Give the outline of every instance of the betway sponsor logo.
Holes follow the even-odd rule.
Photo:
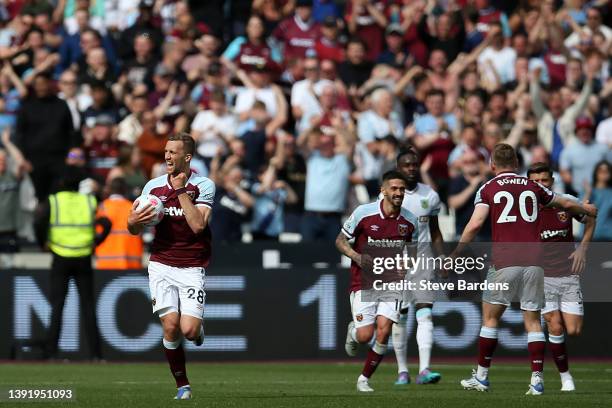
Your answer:
[[[405,245],[405,241],[403,240],[398,240],[382,239],[378,240],[374,239],[369,236],[368,237],[368,246],[372,247],[385,248],[401,248]]]
[[[568,230],[566,229],[563,229],[559,230],[546,230],[541,232],[541,238],[542,240],[546,240],[555,237],[564,237],[564,238],[568,236]]]
[[[499,179],[495,181],[499,184],[497,185],[503,186],[507,184],[522,185],[527,185],[529,181],[525,178],[502,178],[504,179]]]
[[[166,207],[164,210],[165,215],[168,216],[175,216],[180,217],[184,216],[184,212],[182,208],[172,207]]]
[[[309,38],[291,38],[289,42],[291,45],[295,47],[310,48],[314,47],[314,40]]]

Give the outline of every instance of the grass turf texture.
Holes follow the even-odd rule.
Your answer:
[[[188,365],[188,372],[195,398],[190,401],[172,401],[176,391],[167,364],[0,364],[0,389],[23,386],[36,388],[55,387],[70,387],[76,391],[76,402],[38,402],[34,405],[77,407],[165,407],[174,405],[209,407],[362,407],[486,407],[490,408],[521,407],[612,407],[612,364],[588,363],[576,363],[571,366],[577,389],[575,393],[561,394],[558,374],[549,363],[545,373],[545,395],[536,397],[523,395],[527,389],[530,373],[527,364],[520,365],[499,363],[492,368],[490,375],[492,387],[488,393],[462,390],[458,381],[470,375],[471,367],[466,365],[439,365],[434,367],[442,373],[442,381],[436,385],[411,385],[399,387],[393,385],[396,376],[395,365],[382,363],[371,382],[375,392],[365,395],[355,391],[355,381],[361,370],[361,363],[343,363],[292,364],[288,363],[193,363]],[[24,407],[23,403],[10,403],[5,401],[0,402],[0,407],[11,406]],[[388,361],[392,361],[393,355],[388,355]],[[413,368],[412,381],[416,374]]]

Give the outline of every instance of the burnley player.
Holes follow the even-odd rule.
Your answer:
[[[152,194],[160,198],[164,205],[165,216],[156,227],[148,270],[153,312],[158,314],[163,328],[163,343],[165,354],[178,389],[175,399],[191,399],[191,390],[185,369],[185,354],[182,345],[182,336],[200,346],[203,342],[203,327],[202,322],[205,297],[204,287],[205,273],[211,254],[211,236],[208,224],[215,192],[215,185],[210,179],[200,176],[190,170],[190,163],[194,153],[195,145],[193,138],[186,133],[169,137],[165,150],[165,159],[168,174],[151,180],[145,185],[142,195]],[[148,222],[152,220],[154,213],[151,206],[137,212],[135,204],[128,218],[128,228],[131,234],[139,234]]]
[[[583,319],[583,304],[579,276],[584,271],[587,248],[595,230],[595,219],[591,217],[571,217],[564,211],[545,207],[540,210],[540,237],[543,243],[552,243],[545,246],[545,250],[543,257],[545,306],[542,311],[548,330],[549,347],[552,355],[561,377],[561,391],[574,391],[575,387],[573,379],[569,371],[569,365],[565,342],[565,332],[569,335],[578,335],[581,331]],[[535,163],[529,169],[527,173],[528,178],[541,184],[550,189],[554,182],[552,170],[546,163]],[[585,230],[580,244],[576,248],[574,243],[572,222],[573,218],[585,223]],[[572,195],[566,197],[576,200]]]
[[[407,361],[407,324],[408,308],[410,304],[414,305],[417,324],[416,338],[419,354],[419,373],[416,378],[416,384],[426,384],[437,383],[441,378],[440,374],[429,369],[433,339],[433,331],[432,310],[434,298],[434,292],[427,290],[404,291],[404,297],[399,322],[393,325],[392,332],[392,340],[398,366],[398,378],[394,384],[403,385],[410,383]],[[418,154],[414,149],[401,150],[397,158],[397,169],[406,177],[407,187],[402,206],[416,216],[418,220],[418,256],[433,257],[434,251],[440,256],[443,252],[443,240],[438,221],[438,216],[440,209],[440,198],[436,191],[426,184],[418,183],[419,167],[419,159]],[[422,280],[430,280],[433,276],[433,271],[422,268],[406,278],[417,283]]]
[[[361,392],[373,392],[369,384],[369,379],[376,369],[385,354],[393,323],[398,323],[401,304],[401,294],[397,293],[394,300],[386,300],[368,301],[362,298],[363,291],[370,289],[362,286],[361,276],[363,268],[371,268],[372,256],[366,252],[368,248],[384,248],[380,251],[393,250],[397,253],[409,244],[415,243],[418,235],[416,217],[402,206],[406,185],[403,173],[393,170],[384,174],[381,190],[384,199],[357,207],[345,223],[336,240],[336,246],[340,252],[351,259],[351,275],[350,298],[353,320],[349,323],[345,347],[349,356],[355,356],[359,343],[368,343],[375,334],[374,346],[369,350],[363,370],[357,381],[357,390]],[[353,247],[348,241],[354,239]]]
[[[538,219],[540,206],[550,206],[563,209],[573,214],[596,215],[596,208],[588,204],[581,204],[562,196],[556,195],[543,186],[516,174],[518,160],[514,150],[509,144],[499,144],[493,149],[491,167],[496,176],[478,190],[475,200],[475,208],[471,218],[464,230],[457,247],[450,256],[455,257],[471,242],[486,220],[491,214],[493,245],[491,260],[492,265],[487,274],[487,282],[508,285],[509,290],[484,290],[482,297],[483,324],[480,330],[478,367],[473,372],[471,378],[461,381],[461,385],[466,389],[485,391],[489,388],[488,373],[492,357],[498,341],[498,328],[500,317],[515,297],[519,297],[527,336],[532,373],[527,395],[539,395],[543,393],[543,367],[545,339],[540,320],[540,311],[544,305],[543,280],[543,270],[540,265],[539,245],[529,244],[541,241]],[[523,243],[529,250],[512,250],[507,243]]]

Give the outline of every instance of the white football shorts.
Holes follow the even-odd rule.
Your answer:
[[[543,314],[558,310],[564,313],[572,314],[582,316],[584,315],[584,308],[580,283],[580,279],[578,275],[568,275],[570,276],[550,277],[544,277],[544,290],[546,302],[544,309],[542,311]]]
[[[174,312],[194,317],[202,320],[206,294],[205,291],[205,269],[202,267],[187,267],[183,268],[170,266],[157,262],[149,262],[148,270],[150,291],[153,309],[153,313],[159,313],[159,317]]]
[[[399,320],[399,314],[402,304],[401,297],[394,301],[374,301],[368,302],[362,301],[362,293],[360,289],[359,291],[351,292],[350,297],[351,309],[354,323],[357,328],[374,324],[378,315],[383,316],[391,320],[396,324]]]

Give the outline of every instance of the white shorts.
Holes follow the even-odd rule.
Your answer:
[[[584,316],[584,310],[579,275],[568,275],[570,276],[552,277],[544,277],[544,287],[546,303],[542,312],[543,314],[559,310],[564,313]]]
[[[498,269],[491,267],[488,272],[486,279],[488,283],[507,284],[508,290],[484,290],[482,297],[483,302],[493,304],[499,304],[508,306],[515,301],[520,300],[520,309],[528,311],[540,311],[544,306],[544,272],[542,268],[538,266],[511,266]]]
[[[190,267],[182,268],[170,266],[157,262],[149,262],[148,270],[150,290],[153,309],[153,313],[158,313],[160,317],[173,312],[191,316],[199,319],[203,319],[203,313],[205,301],[205,271],[203,267]]]
[[[362,302],[361,297],[361,290],[355,292],[351,292],[350,297],[351,309],[354,323],[356,328],[362,327],[374,324],[378,315],[385,317],[391,320],[396,324],[399,320],[399,312],[402,304],[401,299],[390,301]]]
[[[413,282],[416,288],[413,290],[405,290],[402,292],[403,296],[403,303],[402,307],[404,310],[409,308],[410,304],[433,304],[437,293],[433,290],[426,290],[420,289],[420,282],[424,280],[425,281],[433,282],[435,277],[434,272],[426,269],[419,269],[414,274],[408,273],[405,278],[406,281]]]

